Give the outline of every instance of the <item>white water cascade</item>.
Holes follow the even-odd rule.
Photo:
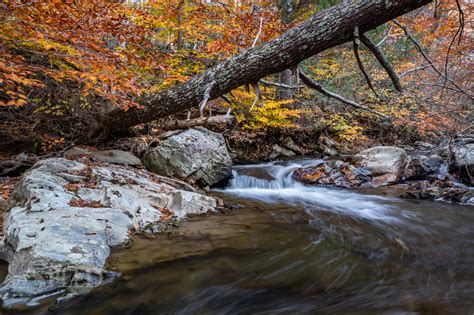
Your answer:
[[[291,205],[302,206],[308,211],[328,210],[341,212],[349,215],[374,220],[397,221],[399,220],[390,214],[395,208],[389,204],[392,198],[356,193],[352,191],[345,189],[310,186],[294,181],[292,177],[294,171],[299,168],[322,164],[323,160],[302,160],[286,163],[280,162],[241,166],[235,167],[233,173],[234,178],[222,192],[240,197],[252,199],[267,203],[285,203]]]

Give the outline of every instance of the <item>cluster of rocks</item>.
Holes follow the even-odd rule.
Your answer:
[[[17,303],[23,304],[31,299],[57,294],[63,298],[86,292],[117,275],[106,269],[106,260],[112,248],[126,245],[130,240],[130,232],[156,232],[165,230],[190,214],[201,214],[219,210],[223,205],[219,199],[202,194],[190,183],[203,187],[214,185],[231,176],[232,163],[223,136],[200,127],[182,132],[163,141],[160,146],[147,152],[142,160],[144,164],[151,172],[143,169],[142,161],[128,152],[116,150],[99,151],[85,147],[74,147],[66,152],[63,158],[50,158],[38,162],[21,177],[8,201],[2,201],[4,210],[4,235],[0,248],[0,258],[9,262],[8,274],[4,282],[0,284],[0,292],[4,306],[11,306]]]
[[[353,156],[336,158],[332,157],[318,164],[296,170],[293,174],[294,179],[307,184],[320,185],[329,185],[348,188],[377,187],[405,183],[410,183],[407,188],[407,192],[401,196],[405,198],[428,199],[435,200],[439,199],[457,202],[474,203],[474,194],[472,189],[457,181],[464,180],[466,185],[472,184],[472,177],[466,174],[472,174],[474,163],[474,145],[469,143],[456,146],[450,150],[437,148],[425,143],[418,144],[424,150],[412,150],[409,154],[405,149],[397,147],[376,147],[365,150]]]
[[[66,152],[63,158],[50,158],[38,162],[22,176],[8,200],[0,200],[0,204],[4,210],[4,234],[0,248],[0,258],[9,262],[8,274],[0,289],[4,305],[23,303],[33,297],[57,294],[68,297],[85,292],[117,276],[106,269],[106,261],[112,248],[126,245],[130,240],[130,232],[153,232],[162,231],[190,214],[201,214],[218,210],[223,205],[220,200],[202,194],[196,186],[203,188],[224,183],[232,176],[232,160],[222,135],[200,127],[196,128],[174,133],[160,142],[158,146],[147,150],[141,159],[128,152],[116,150],[99,151],[85,147],[75,147]],[[419,142],[417,151],[396,147],[377,147],[365,150],[354,156],[341,157],[327,138],[320,143],[327,158],[318,164],[296,170],[293,175],[295,180],[314,185],[330,185],[349,188],[385,186],[413,180],[403,197],[423,199],[441,199],[459,202],[474,203],[473,191],[461,184],[454,184],[453,174],[471,185],[474,172],[474,141],[436,148],[428,144]],[[273,146],[270,159],[309,154],[287,137],[282,144]]]

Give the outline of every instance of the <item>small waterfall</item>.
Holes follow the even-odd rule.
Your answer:
[[[304,167],[319,165],[325,161],[319,160],[302,160],[287,163],[279,162],[235,167],[233,173],[234,177],[226,188],[221,192],[244,198],[256,200],[266,203],[275,203],[302,206],[308,213],[315,213],[323,209],[335,211],[370,219],[390,221],[399,221],[393,216],[387,214],[394,209],[389,204],[391,198],[356,193],[348,190],[324,187],[308,186],[293,180],[292,175],[295,170]]]
[[[272,163],[257,165],[236,167],[233,171],[233,177],[227,189],[261,189],[274,190],[288,188],[295,188],[303,186],[292,179],[292,175],[295,170],[307,166],[313,166],[318,165],[324,162],[323,160],[304,160],[297,163],[282,164]],[[250,170],[257,171],[261,175],[266,178],[261,178],[254,174],[249,175],[244,172]]]

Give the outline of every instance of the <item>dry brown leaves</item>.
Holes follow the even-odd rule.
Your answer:
[[[99,208],[103,207],[103,206],[100,201],[87,201],[81,198],[72,198],[69,202],[68,204],[73,207],[90,208]]]

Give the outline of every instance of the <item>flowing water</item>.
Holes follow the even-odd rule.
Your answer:
[[[233,179],[228,187],[214,193],[235,206],[230,213],[191,219],[176,231],[150,238],[138,238],[132,248],[113,253],[109,267],[124,270],[123,278],[77,300],[57,307],[54,312],[65,314],[470,314],[474,314],[474,207],[440,202],[403,200],[395,197],[400,193],[389,189],[351,191],[333,188],[310,187],[294,182],[291,177],[292,171],[299,167],[317,164],[315,160],[297,161],[235,167]]]

